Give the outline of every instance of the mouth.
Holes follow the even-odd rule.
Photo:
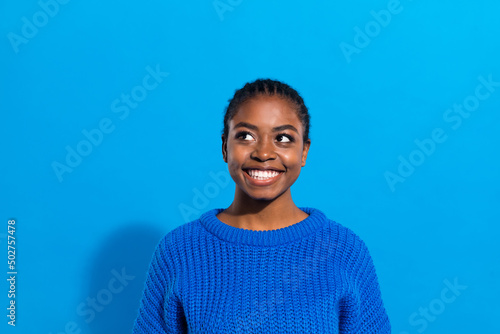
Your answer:
[[[283,173],[283,171],[281,171],[270,169],[265,170],[253,169],[244,169],[245,173],[251,178],[255,180],[264,181],[273,179]]]

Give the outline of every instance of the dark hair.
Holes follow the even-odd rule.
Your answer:
[[[261,95],[274,96],[278,96],[292,103],[295,107],[298,116],[303,126],[304,131],[303,136],[303,142],[307,141],[309,138],[310,116],[302,98],[296,90],[284,83],[279,81],[268,79],[258,79],[253,82],[246,83],[243,88],[236,91],[232,99],[229,100],[229,103],[225,111],[222,134],[227,140],[229,129],[229,122],[234,116],[241,105],[250,99]]]

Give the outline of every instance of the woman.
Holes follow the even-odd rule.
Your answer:
[[[222,140],[222,154],[236,187],[233,203],[227,209],[214,209],[204,213],[200,218],[172,230],[158,244],[151,263],[141,304],[134,326],[135,333],[390,333],[390,324],[383,303],[373,263],[364,242],[350,230],[329,219],[318,209],[295,206],[290,189],[305,165],[311,142],[309,138],[309,113],[302,99],[296,91],[282,82],[270,80],[257,80],[236,91],[226,110]]]

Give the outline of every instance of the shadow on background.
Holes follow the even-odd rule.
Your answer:
[[[89,285],[83,289],[82,303],[78,307],[77,311],[82,329],[87,328],[83,333],[107,334],[112,333],[130,333],[136,316],[143,290],[147,272],[153,253],[157,244],[166,233],[143,223],[134,223],[113,233],[96,253],[94,258],[88,265],[88,279]]]

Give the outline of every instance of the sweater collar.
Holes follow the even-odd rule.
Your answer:
[[[309,215],[306,219],[289,226],[279,229],[263,231],[250,230],[231,226],[219,220],[216,215],[225,209],[219,208],[213,209],[202,214],[200,218],[201,224],[210,232],[219,238],[226,241],[241,244],[260,246],[273,246],[287,243],[301,238],[312,233],[325,225],[328,221],[324,213],[317,209],[306,207],[298,207],[303,211]]]

